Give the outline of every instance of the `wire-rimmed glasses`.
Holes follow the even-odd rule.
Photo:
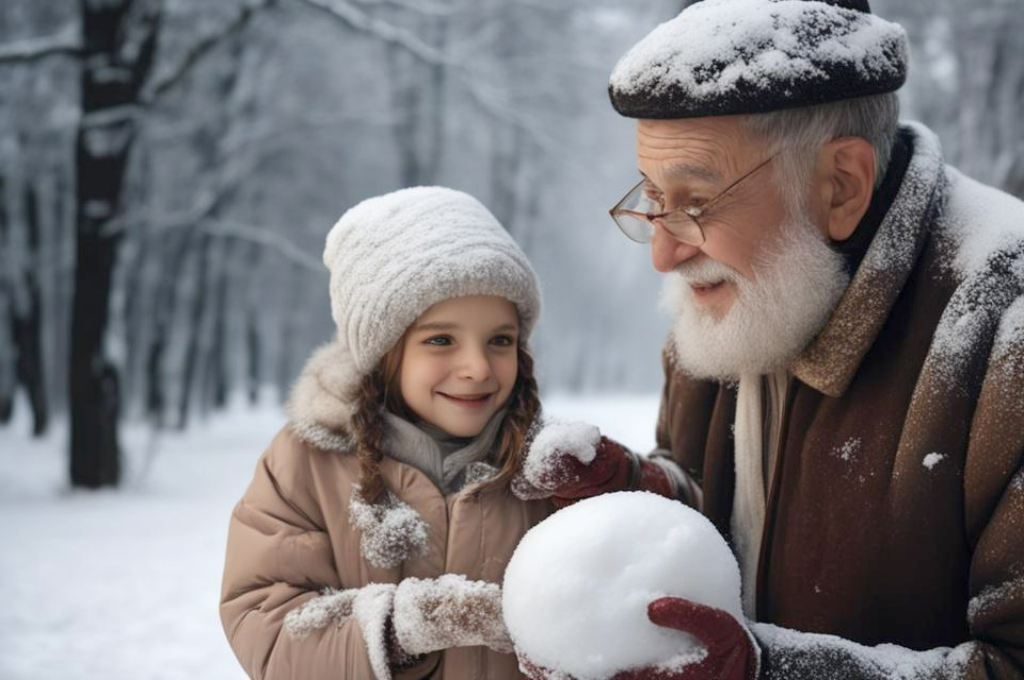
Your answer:
[[[697,206],[685,206],[661,213],[661,205],[652,199],[644,189],[648,181],[645,177],[629,191],[609,212],[612,218],[623,233],[632,240],[639,243],[649,243],[653,236],[655,224],[662,226],[668,233],[681,242],[698,247],[703,245],[706,240],[705,228],[700,219],[725,196],[731,193],[745,181],[774,159],[774,154],[740,177],[707,202]]]

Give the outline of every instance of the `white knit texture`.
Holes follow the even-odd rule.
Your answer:
[[[490,582],[471,580],[460,574],[446,574],[433,579],[405,578],[397,587],[393,602],[393,623],[396,637],[404,650],[410,654],[423,654],[448,648],[482,645],[504,653],[512,653],[513,647],[502,617],[502,595],[500,586]]]
[[[327,237],[323,260],[331,272],[330,291],[333,318],[337,326],[339,342],[350,351],[359,373],[368,373],[418,317],[437,302],[469,295],[496,295],[507,299],[517,306],[521,321],[520,338],[525,341],[540,313],[540,294],[538,280],[524,253],[489,211],[479,201],[465,193],[441,187],[413,187],[363,201],[342,215]]]

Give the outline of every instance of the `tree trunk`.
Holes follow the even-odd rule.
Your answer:
[[[136,129],[140,91],[150,72],[160,17],[160,4],[154,0],[126,0],[102,3],[80,0],[83,37],[81,88],[82,116],[76,140],[76,264],[72,317],[70,371],[70,467],[72,485],[91,488],[118,484],[120,477],[120,460],[118,440],[119,386],[117,366],[106,356],[104,343],[108,320],[111,283],[122,225],[117,224],[123,210],[122,191],[126,166]]]
[[[208,298],[207,293],[209,286],[210,251],[213,238],[207,232],[197,236],[198,248],[194,255],[197,259],[198,271],[196,278],[197,283],[192,296],[188,325],[190,332],[187,339],[182,374],[182,382],[178,405],[177,427],[182,430],[187,428],[190,416],[190,406],[193,402],[193,391],[201,360],[206,358],[204,349],[207,343],[206,336],[207,331],[204,323]],[[205,414],[205,405],[200,398],[199,402]]]
[[[41,436],[47,429],[48,415],[43,364],[42,325],[42,305],[38,275],[40,219],[38,198],[34,189],[30,186],[26,190],[25,201],[26,225],[28,230],[27,251],[28,260],[23,270],[23,282],[28,303],[22,313],[16,312],[14,318],[14,337],[18,357],[16,367],[18,381],[27,392],[33,415],[33,436]]]
[[[8,213],[6,203],[6,178],[0,175],[0,425],[8,423],[13,415],[14,392],[17,385],[15,365],[16,361],[15,352],[16,345],[15,334],[14,291],[11,276],[13,264],[8,241],[9,236]]]

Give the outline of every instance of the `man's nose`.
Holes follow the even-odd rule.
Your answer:
[[[661,225],[655,224],[651,242],[651,253],[653,266],[656,271],[666,273],[673,271],[678,265],[700,253],[700,247],[686,244],[670,235]]]

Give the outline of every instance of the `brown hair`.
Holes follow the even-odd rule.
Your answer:
[[[362,497],[370,504],[384,500],[386,489],[378,467],[383,459],[384,409],[411,421],[415,416],[401,396],[399,384],[402,353],[405,341],[404,335],[383,358],[376,368],[361,380],[356,397],[357,409],[351,421],[351,435],[356,445],[361,474],[360,484]],[[518,344],[517,349],[517,373],[516,382],[506,403],[508,410],[496,439],[496,462],[499,468],[498,474],[472,489],[474,495],[488,489],[508,484],[512,477],[520,468],[528,432],[540,410],[540,404],[532,357],[524,344]]]

